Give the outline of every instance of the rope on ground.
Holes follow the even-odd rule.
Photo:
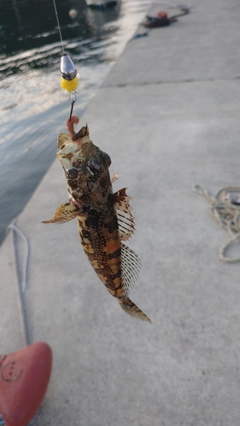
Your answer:
[[[240,262],[240,257],[231,258],[226,255],[227,250],[233,245],[240,243],[240,186],[226,187],[219,190],[215,195],[211,195],[208,190],[199,185],[194,185],[192,188],[193,191],[200,195],[205,197],[209,203],[209,209],[212,216],[215,221],[220,224],[220,226],[227,230],[231,238],[224,244],[220,247],[219,252],[219,257],[222,261],[230,263]]]
[[[29,245],[28,241],[26,237],[19,229],[16,225],[16,219],[8,226],[8,230],[12,230],[12,236],[14,252],[15,264],[18,292],[18,297],[21,317],[22,327],[22,331],[24,339],[25,344],[27,347],[30,343],[27,322],[27,316],[24,297],[26,291],[27,285],[27,272],[29,256]],[[23,251],[21,251],[21,256],[23,256],[23,259],[20,259],[20,255],[17,240],[18,235],[21,239],[25,247],[25,257]]]

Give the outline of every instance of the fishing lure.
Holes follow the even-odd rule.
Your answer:
[[[134,231],[134,219],[131,213],[132,209],[129,203],[130,197],[128,198],[125,187],[113,194],[111,181],[109,173],[109,169],[111,162],[109,155],[93,144],[89,136],[89,129],[86,124],[77,134],[74,130],[74,125],[78,123],[78,118],[73,114],[66,122],[69,135],[61,133],[58,138],[58,150],[57,154],[66,176],[69,202],[58,207],[51,220],[46,221],[42,223],[65,223],[77,217],[80,238],[84,250],[95,271],[108,290],[119,302],[123,310],[132,316],[147,321],[152,322],[131,300],[128,296],[139,275],[140,269],[140,261],[136,253],[122,242],[129,239]]]
[[[79,82],[77,71],[77,70],[70,56],[65,53],[61,56],[60,66],[60,70],[61,74],[60,84],[62,88],[63,89],[70,93],[73,92],[77,89]]]

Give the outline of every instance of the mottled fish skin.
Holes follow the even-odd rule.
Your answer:
[[[112,191],[111,183],[108,169],[111,163],[110,157],[99,148],[92,143],[89,138],[89,128],[85,125],[80,131],[81,136],[74,142],[67,134],[60,134],[58,138],[58,149],[57,156],[60,160],[66,177],[69,196],[76,206],[90,207],[96,209],[106,210],[109,195]]]
[[[89,211],[88,215],[80,216],[78,218],[78,226],[80,238],[85,252],[95,271],[108,290],[114,297],[121,298],[124,294],[121,278],[121,243],[118,229],[117,218],[112,205],[107,213],[92,209]],[[95,238],[97,234],[99,238]]]
[[[72,126],[76,123],[75,115],[71,122],[67,121],[67,126],[71,138],[65,134],[60,134],[58,140],[58,149],[57,156],[60,160],[65,173],[70,203],[63,204],[56,211],[52,219],[42,223],[63,223],[77,217],[80,239],[85,252],[93,268],[112,296],[117,298],[123,310],[131,316],[150,322],[152,321],[129,299],[128,294],[137,278],[140,262],[136,254],[121,242],[130,237],[134,230],[134,224],[128,197],[124,188],[113,195],[109,172],[109,167],[111,163],[110,157],[93,144],[89,138],[89,130],[86,125],[76,135]],[[130,263],[137,262],[135,267]],[[117,210],[121,210],[119,217]]]

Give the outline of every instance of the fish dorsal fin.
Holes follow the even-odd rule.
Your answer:
[[[126,188],[122,188],[121,190],[117,191],[114,195],[114,201],[118,220],[119,232],[121,241],[125,241],[129,239],[132,235],[134,232],[135,227],[134,224],[134,217],[131,212],[132,212],[132,207],[131,207],[129,202],[131,198],[131,197],[127,196],[126,192]]]
[[[140,271],[141,267],[141,263],[139,258],[137,254],[130,248],[124,244],[122,242],[121,247],[121,263],[122,283],[125,296],[129,295],[129,294],[138,278]]]

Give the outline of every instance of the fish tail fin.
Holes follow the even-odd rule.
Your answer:
[[[125,312],[134,317],[141,319],[141,320],[151,322],[151,321],[144,312],[143,312],[126,296],[125,296],[120,299],[119,300],[120,305]]]

